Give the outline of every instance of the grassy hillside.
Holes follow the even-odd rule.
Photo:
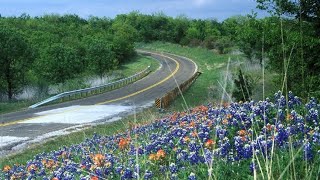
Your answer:
[[[202,73],[190,88],[183,93],[183,96],[186,102],[189,107],[210,103],[216,103],[225,102],[236,101],[232,96],[234,85],[234,80],[237,76],[238,69],[241,68],[245,74],[251,78],[252,94],[251,99],[258,101],[263,98],[263,86],[265,93],[265,97],[274,95],[273,94],[280,89],[276,88],[279,82],[274,81],[275,76],[280,76],[275,73],[270,71],[269,69],[265,69],[265,74],[263,80],[261,65],[257,62],[249,62],[243,55],[238,53],[220,54],[213,50],[209,50],[200,47],[194,48],[170,43],[160,42],[147,43],[149,44],[141,43],[137,44],[136,47],[163,52],[167,52],[187,57],[195,61]],[[185,110],[186,106],[181,95],[171,105],[170,110]]]
[[[162,52],[167,52],[187,57],[193,60],[198,65],[199,69],[202,73],[195,82],[183,95],[188,107],[192,107],[198,105],[205,104],[209,102],[220,102],[221,96],[223,92],[222,87],[226,81],[229,87],[231,84],[232,79],[230,79],[233,71],[237,67],[239,62],[243,61],[243,57],[239,55],[225,54],[219,54],[213,51],[208,50],[203,48],[195,48],[187,47],[169,43],[157,42],[153,42],[155,43],[143,44],[144,43],[137,44],[137,47]],[[172,110],[182,110],[186,108],[183,98],[180,96],[174,102],[171,107]],[[229,58],[230,60],[229,69],[227,73],[227,67]],[[225,75],[228,74],[229,78],[225,81]],[[231,93],[230,88],[226,92]],[[229,100],[227,97],[225,100]],[[219,83],[222,85],[220,87]]]

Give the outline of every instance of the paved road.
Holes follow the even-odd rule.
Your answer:
[[[191,61],[186,58],[177,56],[170,54],[151,52],[140,51],[140,53],[149,55],[158,61],[161,65],[159,69],[146,77],[134,83],[119,89],[83,99],[32,109],[28,109],[18,112],[0,115],[0,157],[11,151],[24,147],[30,143],[40,141],[44,139],[58,135],[62,135],[74,130],[88,126],[98,122],[107,122],[113,120],[117,117],[125,116],[129,113],[133,112],[133,109],[140,110],[148,106],[153,105],[154,100],[188,79],[197,71],[197,66]]]

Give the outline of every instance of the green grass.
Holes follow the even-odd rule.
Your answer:
[[[36,103],[36,101],[32,101],[22,100],[21,101],[5,102],[0,102],[0,114],[8,113],[10,112],[14,112],[25,108],[35,103]]]
[[[149,66],[151,67],[151,71],[155,71],[159,66],[160,64],[155,60],[149,57],[144,56],[140,55],[138,55],[136,56],[126,63],[120,66],[120,67],[114,72],[119,74],[123,77],[128,77],[133,75],[146,69],[148,65]],[[18,111],[24,109],[33,104],[37,103],[37,100],[19,100],[21,101],[4,102],[0,102],[0,114],[3,114]]]
[[[116,72],[119,72],[123,77],[127,77],[133,75],[138,72],[142,71],[148,67],[146,66],[150,66],[151,67],[151,71],[155,71],[159,66],[159,65],[158,61],[155,60],[150,57],[146,56],[138,55],[132,59],[128,62],[120,66]]]
[[[218,54],[215,52],[202,48],[197,48],[185,47],[178,45],[169,43],[157,42],[147,44],[141,43],[137,44],[137,48],[141,48],[145,49],[171,53],[187,57],[193,60],[198,65],[199,69],[198,71],[202,72],[202,73],[189,89],[184,92],[183,95],[187,103],[188,107],[192,107],[210,102],[218,102],[220,101],[222,89],[218,82],[219,81],[222,85],[224,82],[222,78],[227,66],[229,57],[231,59],[230,63],[233,64],[239,60],[243,60],[243,57],[238,55],[222,54]],[[172,104],[169,109],[174,111],[175,110],[185,110],[185,104],[182,97],[180,95]]]

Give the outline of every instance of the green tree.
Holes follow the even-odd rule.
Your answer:
[[[256,0],[258,4],[258,6],[257,7],[263,10],[267,10],[271,13],[279,16],[284,15],[298,19],[312,23],[318,37],[320,36],[320,1],[318,0],[298,0],[300,1],[292,0]]]
[[[116,54],[117,60],[118,58],[119,63],[122,63],[128,60],[135,54],[134,45],[134,44],[137,39],[137,32],[135,28],[129,24],[120,20],[118,21],[113,23],[112,27],[113,33],[113,50]]]
[[[206,20],[205,23],[205,30],[204,28],[205,37],[203,43],[204,46],[209,49],[214,49],[216,48],[216,44],[217,40],[221,35],[221,33],[219,29],[219,22],[218,24],[217,20]]]
[[[71,79],[75,77],[81,73],[83,68],[82,63],[77,53],[76,49],[75,49],[71,47],[64,46],[64,45],[60,43],[56,43],[46,49],[39,61],[37,65],[37,72],[46,80],[52,83],[64,83],[66,80]]]
[[[237,26],[237,30],[236,31],[237,35],[235,39],[239,48],[250,61],[253,61],[254,59],[258,59],[260,64],[262,65],[262,54],[261,54],[263,43],[263,39],[265,28],[264,30],[263,24],[263,20],[258,19],[256,18],[256,14],[252,15],[248,15],[245,19],[242,19],[242,23]]]
[[[201,32],[195,27],[189,27],[186,32],[185,42],[183,42],[191,46],[199,46],[201,43],[201,39],[200,41],[201,36]]]
[[[31,48],[23,37],[16,30],[12,29],[5,28],[1,28],[0,31],[0,77],[1,81],[5,83],[3,85],[6,90],[7,95],[9,100],[11,100],[15,94],[19,92],[22,89],[26,82],[25,76],[31,65],[33,60],[33,57]]]
[[[174,30],[174,42],[176,43],[180,43],[181,45],[181,42],[186,35],[186,30],[187,30],[189,25],[189,21],[187,17],[183,15],[181,15],[179,16],[173,20],[174,27],[173,32]]]
[[[112,51],[112,47],[111,44],[101,40],[94,40],[93,42],[89,44],[88,53],[87,52],[87,57],[89,64],[90,69],[102,79],[106,72],[108,72],[116,68],[118,64],[118,60],[116,58],[116,54]]]
[[[217,49],[220,54],[224,54],[230,52],[231,47],[233,46],[232,42],[230,38],[225,36],[222,36],[218,38],[215,44],[215,48]]]
[[[232,41],[236,41],[237,35],[238,37],[238,33],[239,27],[240,27],[247,21],[247,17],[245,16],[232,16],[223,21],[221,27],[221,35],[224,36],[229,36]]]
[[[276,17],[271,18],[273,19],[266,25],[276,27],[269,30],[266,38],[265,38],[270,47],[267,51],[268,58],[270,59],[269,64],[272,69],[278,72],[281,71],[283,77],[286,77],[283,82],[285,82],[285,90],[291,90],[301,97],[316,96],[320,97],[319,84],[320,74],[319,70],[320,66],[319,62],[320,56],[320,1],[316,0],[302,0],[298,1],[288,0],[257,0],[259,9],[267,10]]]

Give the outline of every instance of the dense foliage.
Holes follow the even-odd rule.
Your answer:
[[[272,16],[261,19],[257,19],[255,14],[244,17],[231,18],[226,22],[232,22],[234,29],[230,28],[235,36],[240,49],[250,59],[258,59],[261,65],[263,59],[268,60],[266,66],[273,71],[281,75],[279,79],[277,79],[279,88],[284,88],[286,91],[293,90],[303,98],[314,96],[320,97],[319,84],[320,75],[319,70],[320,46],[320,1],[316,0],[302,0],[298,1],[288,0],[257,0],[258,8],[269,11]]]
[[[7,93],[9,100],[26,84],[38,86],[46,86],[57,83],[63,83],[70,79],[88,74],[95,74],[101,77],[106,73],[116,68],[118,64],[126,61],[134,55],[133,45],[135,41],[135,30],[129,24],[118,21],[116,22],[106,18],[101,18],[91,17],[86,20],[81,18],[76,15],[47,15],[40,17],[32,17],[24,14],[19,17],[0,17],[1,59],[0,57],[1,64],[6,64],[1,71],[0,82],[6,82],[1,84],[1,92]]]
[[[0,81],[1,83],[0,88],[4,88],[8,95],[9,99],[13,98],[13,94],[17,92],[25,83],[25,79],[26,73],[32,62],[32,52],[26,40],[23,39],[22,35],[14,30],[10,29],[0,29],[0,65],[1,63],[0,72]]]
[[[19,63],[26,63],[29,65],[24,67],[24,78],[20,77],[16,79],[23,79],[25,83],[13,81],[13,86],[18,87],[12,92],[5,91],[11,99],[26,83],[38,86],[45,86],[49,84],[62,83],[70,79],[88,74],[95,74],[101,77],[116,68],[118,64],[124,63],[134,56],[134,42],[140,41],[144,42],[159,41],[163,41],[177,43],[182,45],[201,46],[211,49],[216,49],[221,53],[226,53],[232,45],[227,36],[223,36],[221,23],[216,20],[198,20],[192,19],[182,16],[175,18],[169,17],[162,14],[144,15],[137,12],[133,12],[129,14],[118,15],[115,19],[92,17],[84,19],[76,15],[46,15],[39,17],[31,17],[25,14],[18,17],[0,17],[0,26],[3,31],[13,31],[19,34],[32,53],[32,61],[27,61],[20,58]],[[7,84],[2,84],[1,89],[10,89]],[[1,74],[0,82],[5,81],[4,74]],[[1,57],[1,61],[9,61]],[[0,34],[3,36],[15,36]]]
[[[319,178],[320,162],[319,156],[320,150],[319,111],[320,105],[314,97],[304,106],[299,98],[290,92],[288,102],[279,91],[272,99],[256,102],[233,103],[216,106],[210,105],[197,107],[185,112],[171,114],[164,118],[151,123],[141,124],[132,124],[130,129],[123,133],[115,134],[111,136],[101,136],[97,134],[81,143],[66,147],[62,147],[58,150],[39,154],[24,164],[17,165],[11,164],[4,166],[0,172],[0,179],[41,179],[68,180],[79,179],[83,180],[96,179],[212,179],[228,179],[232,178],[237,179],[252,178],[255,174],[259,177],[265,176],[282,179],[287,179],[293,176],[300,180],[308,177]]]

